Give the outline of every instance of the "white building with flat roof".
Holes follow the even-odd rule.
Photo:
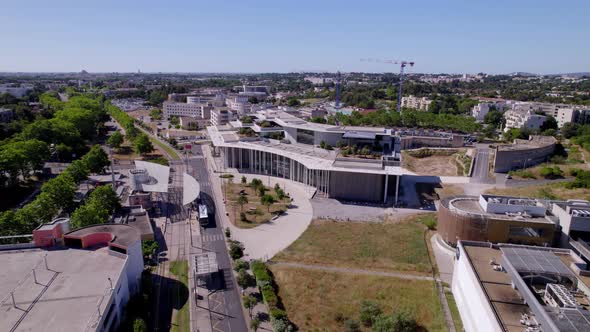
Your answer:
[[[46,250],[52,248],[5,248],[0,254],[0,304],[0,331],[115,331],[123,318],[124,309],[130,297],[139,292],[143,262],[140,233],[136,228],[126,225],[105,224],[82,228],[68,233],[54,240],[63,241],[66,247],[59,250]],[[36,236],[51,236],[52,229],[40,229]]]
[[[166,101],[163,104],[163,114],[166,119],[168,119],[173,116],[181,117],[182,116],[192,117],[202,119],[209,119],[211,115],[211,111],[213,108],[213,106],[207,103],[182,103]]]
[[[424,111],[428,110],[429,107],[432,102],[433,101],[425,97],[417,97],[410,95],[411,96],[402,97],[402,102],[401,100],[402,107],[410,108]]]

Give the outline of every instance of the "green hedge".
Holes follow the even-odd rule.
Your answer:
[[[267,305],[269,309],[269,314],[273,322],[274,321],[283,321],[286,326],[290,325],[287,314],[282,305],[277,294],[275,284],[271,273],[267,267],[266,264],[260,261],[251,261],[250,267],[256,279],[257,287],[258,285],[264,301]]]

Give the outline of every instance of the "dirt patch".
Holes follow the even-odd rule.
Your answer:
[[[456,176],[460,176],[464,175],[464,168],[462,164],[459,166],[457,157],[460,155],[465,155],[467,149],[417,149],[419,150],[403,151],[402,153],[403,167],[420,175]]]

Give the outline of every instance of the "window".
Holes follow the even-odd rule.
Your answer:
[[[313,145],[314,143],[314,131],[310,130],[301,129],[297,129],[297,142],[299,143]]]

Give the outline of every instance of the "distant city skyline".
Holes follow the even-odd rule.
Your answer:
[[[59,0],[50,2],[25,0],[3,4],[0,13],[0,26],[3,32],[3,49],[0,53],[0,72],[77,72],[85,70],[91,73],[107,72],[186,73],[331,72],[398,72],[397,66],[384,64],[361,62],[361,58],[412,60],[417,65],[408,72],[425,73],[478,73],[501,74],[515,72],[550,74],[590,71],[590,46],[587,42],[590,31],[587,15],[590,11],[590,2],[579,0],[557,3],[553,1],[497,1],[490,3],[424,1],[396,3],[389,1],[304,1],[281,3],[276,1],[228,2],[178,1],[102,1],[98,4]]]

